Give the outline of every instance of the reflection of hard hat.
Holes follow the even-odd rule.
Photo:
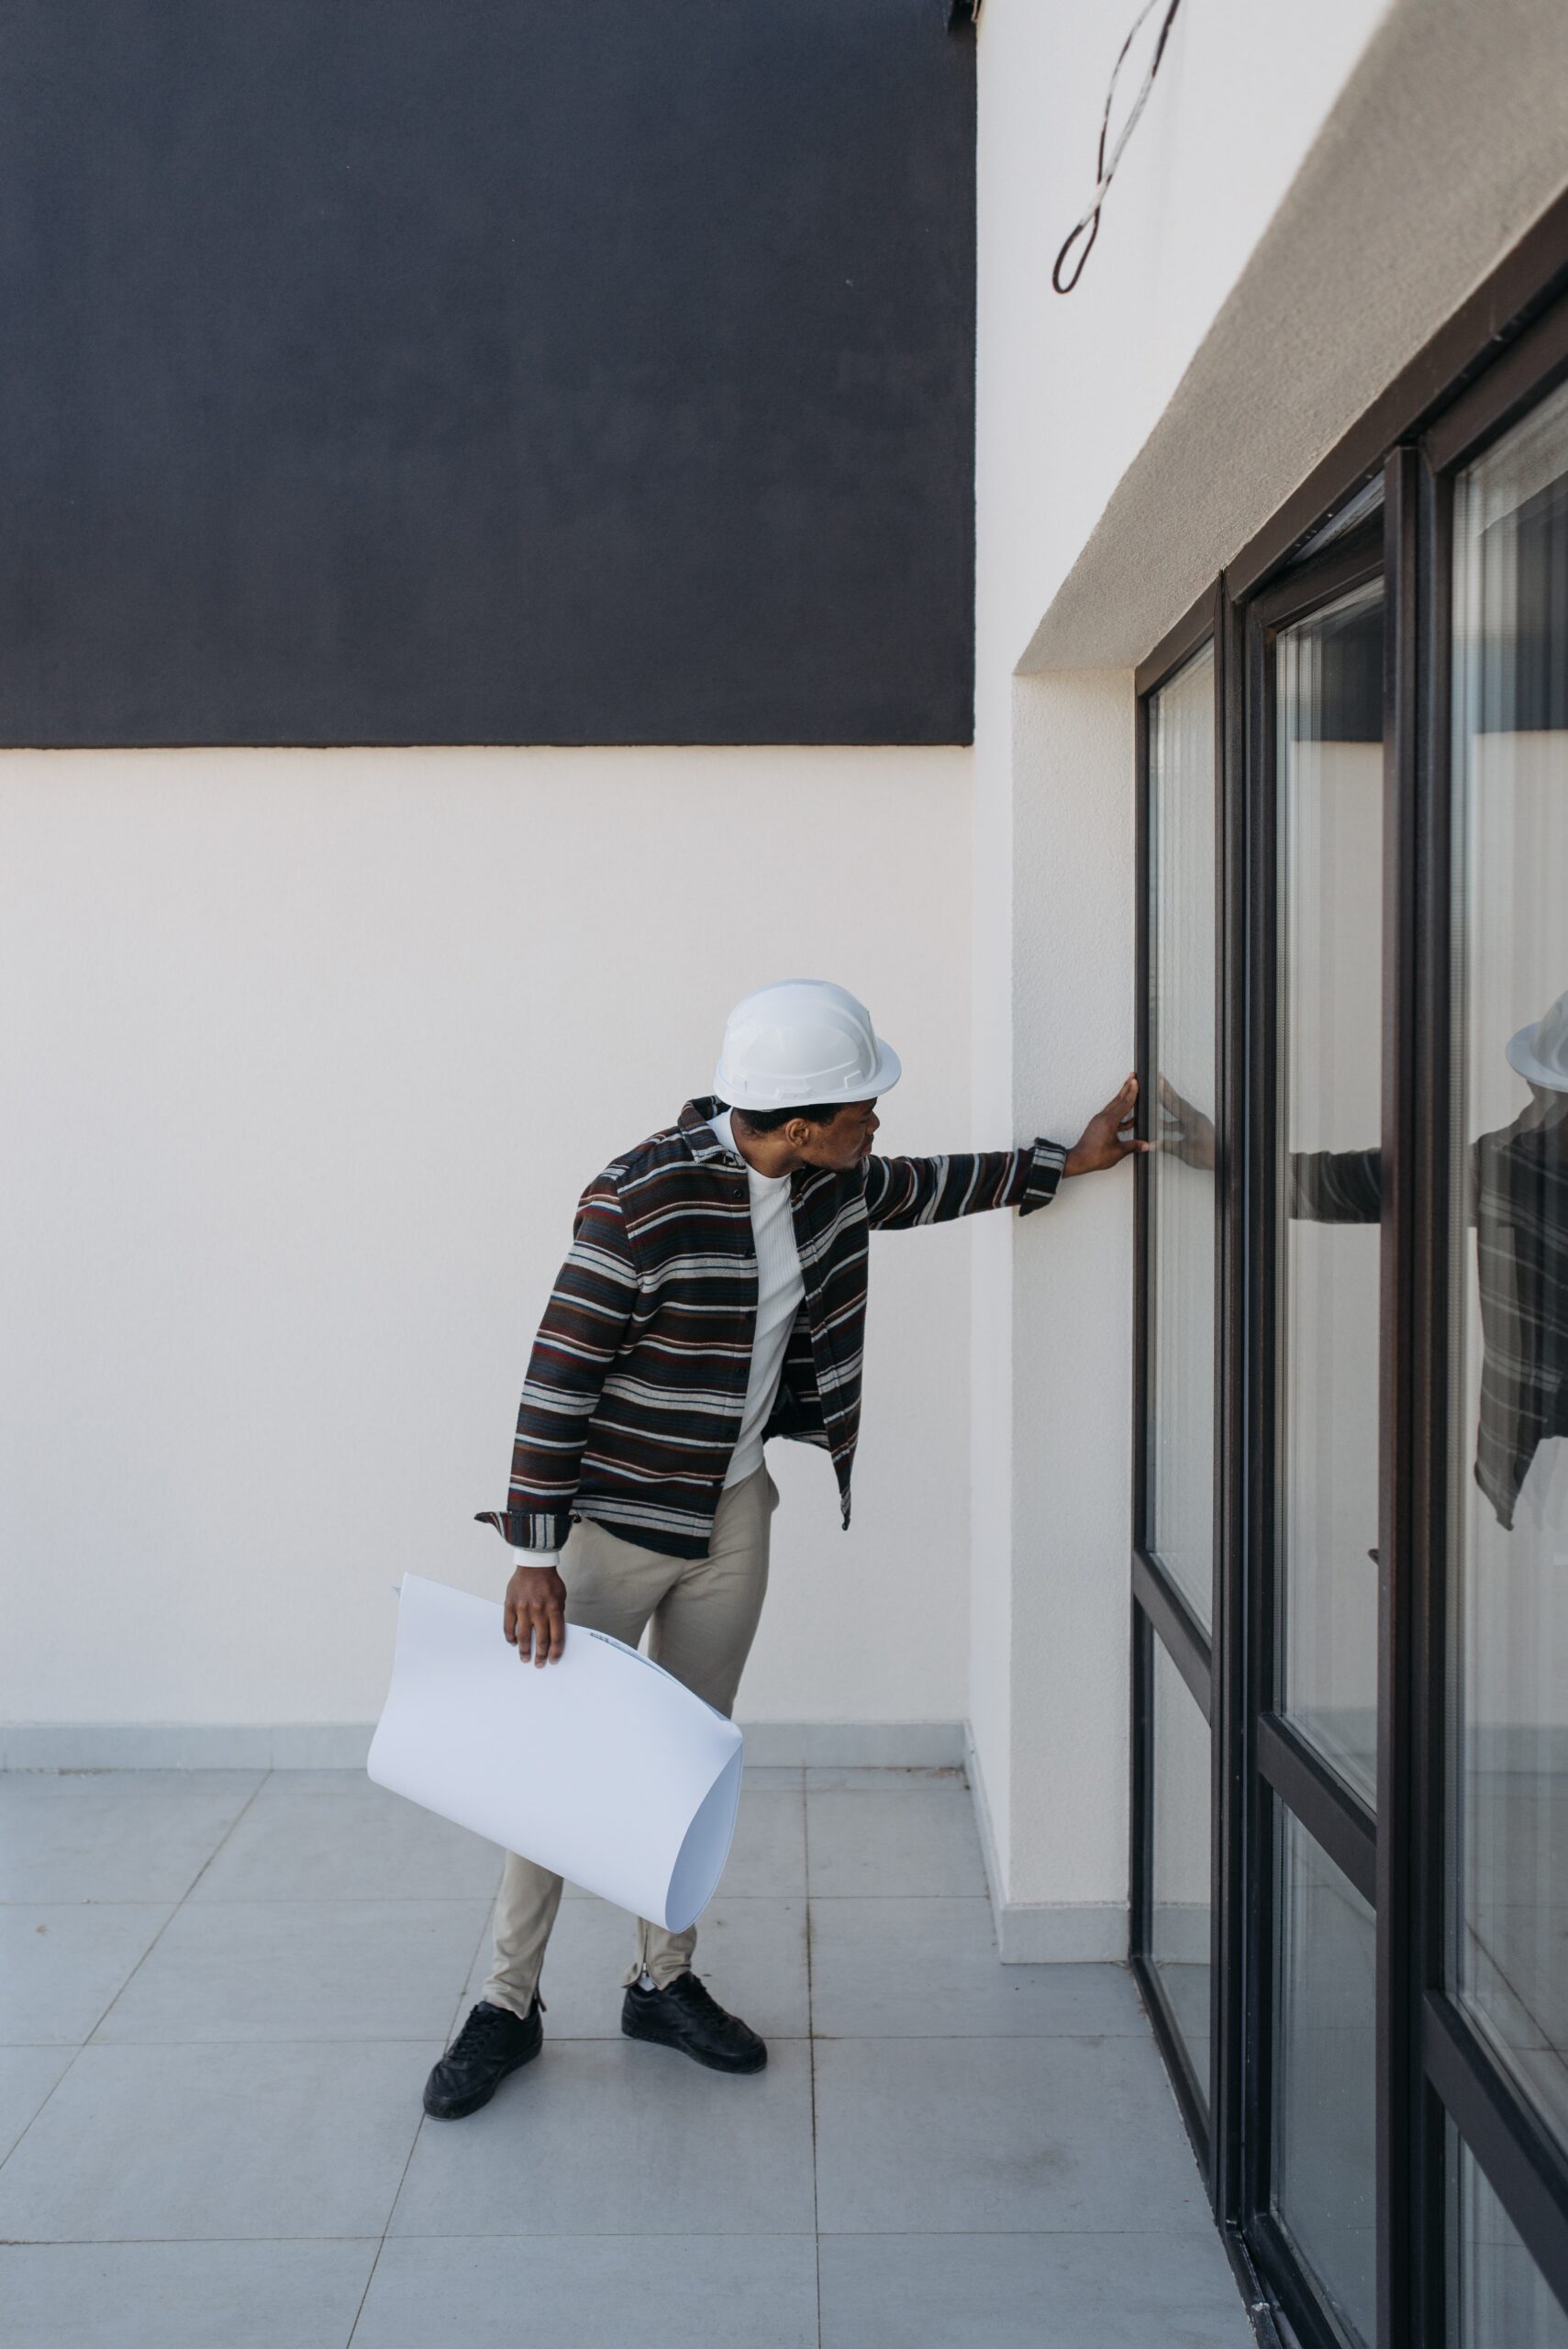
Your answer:
[[[1568,991],[1554,1002],[1539,1021],[1519,1030],[1507,1045],[1507,1058],[1517,1072],[1533,1085],[1554,1091],[1568,1092]]]
[[[888,1089],[902,1074],[898,1055],[874,1032],[867,1008],[843,988],[826,981],[799,979],[772,984],[743,997],[728,1015],[713,1086],[718,1097],[736,1108],[762,1109],[868,1099]]]

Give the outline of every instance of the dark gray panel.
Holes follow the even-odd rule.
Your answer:
[[[971,707],[973,49],[947,32],[939,0],[6,0],[0,7],[0,739],[12,743],[967,740]]]

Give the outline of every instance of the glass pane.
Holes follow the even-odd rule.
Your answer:
[[[1568,394],[1558,394],[1494,450],[1459,484],[1455,522],[1456,822],[1462,868],[1456,908],[1455,1063],[1451,1289],[1453,1507],[1452,1977],[1461,2001],[1545,2119],[1568,2141]]]
[[[1212,648],[1205,648],[1154,698],[1151,712],[1150,775],[1151,985],[1157,1149],[1150,1158],[1152,1291],[1150,1300],[1150,1519],[1146,1538],[1207,1630],[1211,1625],[1214,1524],[1215,1283],[1216,921],[1214,668]]]
[[[1375,2337],[1374,2212],[1374,1929],[1373,1913],[1351,1883],[1283,1805],[1275,1804],[1279,1835],[1273,2203],[1276,2214],[1349,2333],[1370,2346]]]
[[[1211,1771],[1209,1727],[1161,1640],[1153,1634],[1152,1865],[1151,1959],[1192,2063],[1206,2112],[1208,2107],[1210,2038]]]
[[[1374,1800],[1377,1590],[1378,1303],[1380,1186],[1383,595],[1376,584],[1347,596],[1281,635],[1276,652],[1281,864],[1279,1083],[1283,1204],[1280,1317],[1280,1666],[1284,1709],[1349,1784]]]
[[[1457,2170],[1457,2286],[1451,2295],[1452,2315],[1450,2336],[1455,2349],[1568,2349],[1568,2321],[1475,2161],[1451,2126],[1450,2153]]]

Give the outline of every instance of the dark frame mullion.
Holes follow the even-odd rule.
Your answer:
[[[1212,1648],[1184,1598],[1160,1564],[1140,1550],[1132,1554],[1132,1586],[1135,1602],[1151,1622],[1211,1730],[1213,1719]]]
[[[1277,910],[1274,880],[1277,825],[1273,782],[1274,711],[1271,637],[1256,602],[1245,607],[1242,755],[1237,784],[1245,799],[1246,837],[1241,995],[1245,1147],[1242,1182],[1243,1290],[1240,1308],[1245,1359],[1241,1419],[1246,1499],[1237,1595],[1245,1637],[1239,1698],[1247,1765],[1240,1792],[1245,1866],[1240,2086],[1240,2221],[1273,2288],[1278,2289],[1268,2230],[1273,1995],[1272,1960],[1274,1861],[1273,1802],[1257,1763],[1257,1722],[1273,1707],[1274,1618],[1273,1586],[1274,1362],[1272,1315],[1275,1264],[1273,1133],[1275,1110],[1273,1025]]]
[[[1217,581],[1202,593],[1135,671],[1134,688],[1140,708],[1145,712],[1151,698],[1216,634],[1220,617],[1220,583]]]
[[[1245,1609],[1247,1620],[1244,1704],[1251,1726],[1251,1760],[1245,1780],[1246,1930],[1240,2222],[1258,2248],[1261,2268],[1297,2332],[1327,2345],[1335,2337],[1296,2260],[1273,2256],[1289,2239],[1272,2213],[1274,2000],[1277,1898],[1276,1799],[1298,1818],[1368,1899],[1375,1900],[1375,1832],[1371,1814],[1279,1713],[1278,1653],[1279,1557],[1276,1540],[1279,1487],[1278,1286],[1284,1240],[1278,1217],[1279,829],[1274,649],[1281,631],[1337,598],[1385,575],[1384,520],[1380,514],[1245,604],[1244,781],[1248,838],[1243,1019],[1245,1038],[1244,1337],[1246,1365],[1242,1445],[1246,1461]]]
[[[1425,2213],[1413,2172],[1424,2083],[1418,2037],[1420,1925],[1416,1896],[1414,1835],[1418,1798],[1411,1765],[1416,1734],[1409,1632],[1418,1612],[1418,1562],[1412,1541],[1412,1451],[1417,1412],[1411,1382],[1417,1282],[1415,1064],[1418,1049],[1418,970],[1421,835],[1418,746],[1420,459],[1404,447],[1391,452],[1385,466],[1385,615],[1383,695],[1384,766],[1383,1014],[1379,1348],[1377,1780],[1380,1831],[1374,1844],[1375,1976],[1374,1995],[1376,2288],[1378,2341],[1413,2340],[1421,2256],[1415,2244]]]
[[[1346,1876],[1369,1906],[1376,1909],[1378,1826],[1373,1811],[1338,1776],[1283,1714],[1261,1714],[1256,1724],[1257,1767],[1262,1779]]]
[[[1429,1993],[1420,2018],[1425,2072],[1439,2098],[1558,2301],[1568,2310],[1568,2175],[1559,2144],[1536,2117],[1523,2093],[1502,2074],[1461,2009],[1442,1993]]]
[[[1219,1768],[1214,1734],[1215,1681],[1213,1640],[1150,1545],[1151,1340],[1153,1326],[1155,1264],[1151,1172],[1144,1154],[1135,1163],[1132,1635],[1131,1644],[1130,1961],[1213,2198],[1220,2132],[1214,2127],[1218,1889],[1211,1840],[1210,2077],[1200,2083],[1151,1953],[1153,1838],[1153,1772],[1155,1765],[1154,1642],[1159,1639],[1209,1728],[1211,1765],[1211,1833]],[[1213,640],[1215,742],[1217,1053],[1220,1043],[1219,971],[1223,941],[1220,824],[1223,806],[1223,715],[1219,626],[1227,609],[1219,580],[1185,613],[1136,672],[1136,1062],[1140,1079],[1140,1131],[1151,1139],[1158,1119],[1151,1098],[1157,1051],[1153,983],[1161,908],[1156,905],[1151,731],[1155,696]],[[1215,1559],[1211,1585],[1210,1622],[1218,1606],[1221,1466],[1218,1423],[1223,1373],[1217,1345],[1215,1364],[1216,1453]],[[1217,1203],[1217,1269],[1220,1217]]]
[[[1213,2146],[1207,2101],[1209,2085],[1198,2081],[1191,2052],[1180,2028],[1151,1950],[1153,1838],[1151,1833],[1154,1749],[1154,1647],[1157,1635],[1148,1615],[1137,1605],[1133,1609],[1133,1662],[1135,1688],[1141,1692],[1144,1710],[1135,1718],[1133,1785],[1144,1828],[1135,1845],[1133,1880],[1137,1920],[1131,1937],[1130,1964],[1187,2127],[1201,2163],[1207,2168]]]
[[[1259,2214],[1251,2230],[1261,2274],[1265,2277],[1293,2332],[1306,2349],[1346,2349],[1346,2337],[1325,2309],[1322,2289],[1276,2214],[1272,2210]]]
[[[1449,1174],[1451,877],[1451,723],[1452,487],[1422,461],[1416,464],[1417,613],[1413,823],[1417,852],[1414,913],[1415,1041],[1408,1070],[1418,1105],[1408,1204],[1413,1221],[1409,1424],[1410,1498],[1407,1523],[1407,1784],[1401,1799],[1411,1852],[1404,1955],[1407,2033],[1416,2045],[1414,2076],[1407,2080],[1409,2174],[1408,2327],[1412,2341],[1440,2336],[1448,2296],[1446,2149],[1421,2045],[1424,1995],[1444,1980],[1446,1820],[1445,1754],[1449,1429],[1447,1420]]]
[[[1221,1401],[1217,1437],[1221,1492],[1215,1629],[1216,1901],[1213,2127],[1215,2205],[1234,2243],[1246,2243],[1243,2163],[1247,2111],[1248,1967],[1251,1933],[1248,1907],[1248,1818],[1253,1767],[1254,1722],[1246,1696],[1249,1614],[1246,1598],[1247,1493],[1251,1489],[1246,1399],[1251,1385],[1248,1345],[1245,1195],[1250,1150],[1246,1083],[1247,951],[1249,823],[1246,787],[1246,620],[1223,577],[1216,638],[1218,705],[1220,1086],[1217,1124],[1220,1143],[1219,1376]]]
[[[1477,382],[1434,421],[1423,438],[1426,460],[1435,473],[1448,473],[1470,460],[1483,445],[1508,429],[1568,375],[1568,300],[1556,303],[1517,339]]]

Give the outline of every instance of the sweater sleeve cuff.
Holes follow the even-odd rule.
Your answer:
[[[1018,1210],[1020,1216],[1050,1204],[1056,1195],[1064,1169],[1068,1148],[1043,1138],[1036,1138],[1032,1147],[1032,1158]]]
[[[569,1535],[572,1520],[570,1512],[534,1512],[511,1510],[475,1512],[475,1521],[486,1524],[497,1531],[511,1548],[534,1552],[548,1552],[557,1555]]]

